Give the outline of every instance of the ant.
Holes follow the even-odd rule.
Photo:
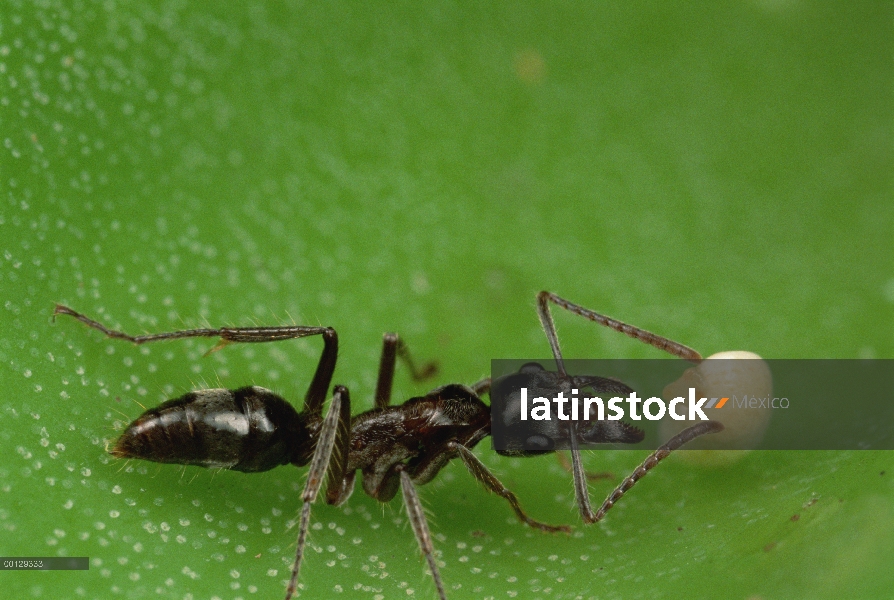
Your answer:
[[[429,378],[437,370],[433,362],[417,369],[403,341],[395,333],[384,334],[373,408],[352,417],[349,390],[335,384],[328,412],[323,416],[323,407],[333,377],[338,351],[338,335],[331,327],[288,326],[203,328],[134,336],[110,328],[66,306],[57,304],[53,312],[70,316],[108,336],[137,344],[193,337],[220,338],[211,353],[231,343],[261,343],[320,335],[323,339],[323,350],[300,412],[278,395],[255,385],[232,390],[208,389],[193,391],[148,410],[130,424],[108,452],[116,457],[252,472],[266,471],[280,465],[310,466],[303,493],[295,558],[285,596],[288,600],[295,594],[309,527],[311,504],[316,500],[326,474],[330,474],[325,496],[326,503],[339,506],[351,496],[359,469],[364,493],[384,503],[392,499],[400,488],[413,532],[427,563],[440,599],[446,600],[446,592],[436,561],[431,535],[416,486],[430,482],[449,461],[459,457],[472,475],[490,491],[505,499],[522,523],[546,532],[571,532],[570,526],[545,524],[526,515],[515,495],[472,453],[472,448],[491,433],[491,411],[480,397],[502,381],[486,378],[472,385],[448,384],[398,405],[391,405],[391,393],[397,357],[406,363],[414,380]],[[701,363],[701,354],[681,344],[582,307],[547,291],[537,295],[537,311],[559,371],[539,370],[538,376],[555,385],[624,393],[633,391],[616,380],[590,376],[572,376],[566,372],[549,303],[692,362]],[[659,448],[617,486],[597,511],[593,511],[575,434],[570,437],[576,503],[584,524],[596,523],[641,478],[670,453],[695,438],[724,429],[717,421],[703,421],[680,432]],[[635,443],[642,440],[642,432],[623,423],[611,430],[592,428],[587,441]],[[503,453],[515,456],[539,454],[518,449]]]

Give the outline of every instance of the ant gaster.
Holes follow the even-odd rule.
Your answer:
[[[434,363],[417,370],[401,338],[385,333],[373,408],[351,418],[349,390],[336,384],[328,412],[323,416],[323,407],[333,377],[338,351],[337,331],[328,327],[286,326],[195,329],[135,336],[111,328],[58,303],[53,313],[69,315],[108,336],[137,344],[183,338],[208,337],[221,339],[214,351],[230,343],[259,343],[321,335],[325,345],[300,413],[282,398],[261,387],[251,386],[234,390],[210,389],[195,391],[146,411],[128,426],[109,452],[116,457],[254,472],[265,471],[280,465],[310,466],[303,493],[296,552],[285,600],[295,593],[309,527],[310,511],[328,471],[330,475],[325,497],[327,504],[340,505],[350,497],[359,469],[364,492],[383,503],[392,499],[400,488],[414,534],[426,560],[440,599],[447,599],[427,522],[415,486],[430,482],[449,461],[458,457],[476,479],[490,491],[505,499],[522,522],[546,532],[570,532],[569,526],[544,524],[527,516],[516,497],[470,450],[491,433],[491,409],[479,398],[492,387],[489,377],[471,386],[449,384],[395,406],[390,403],[396,359],[400,357],[409,367],[415,380],[434,374]],[[542,371],[557,383],[625,394],[633,390],[619,382],[605,378],[567,375],[549,305],[550,303],[691,362],[698,363],[703,358],[694,350],[673,341],[584,308],[546,291],[538,294],[538,312],[559,372]],[[575,435],[570,435],[575,497],[584,524],[598,522],[626,491],[668,454],[696,437],[724,429],[720,422],[705,421],[684,430],[654,452],[610,493],[599,509],[593,512]],[[642,440],[642,432],[626,425],[609,438],[588,441],[636,442]],[[518,450],[507,454],[521,456],[530,454]]]

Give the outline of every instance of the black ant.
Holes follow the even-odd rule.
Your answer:
[[[134,336],[110,328],[58,303],[53,313],[69,315],[108,336],[137,344],[190,337],[215,337],[221,339],[214,351],[230,343],[259,343],[321,335],[325,345],[300,413],[282,398],[261,387],[197,390],[146,411],[128,426],[109,452],[116,457],[257,472],[283,465],[310,466],[303,494],[295,559],[286,593],[287,600],[295,593],[308,532],[311,509],[328,471],[330,475],[325,497],[327,504],[340,505],[350,497],[359,469],[364,492],[383,503],[392,499],[400,488],[414,534],[426,560],[441,600],[447,596],[436,562],[431,536],[415,486],[430,482],[449,461],[458,457],[485,488],[505,499],[522,522],[546,532],[570,532],[570,526],[545,524],[527,516],[516,497],[470,450],[491,433],[491,408],[479,398],[493,385],[489,377],[470,386],[449,384],[398,405],[391,405],[391,392],[397,357],[407,364],[414,379],[421,380],[435,373],[434,363],[417,370],[403,341],[395,334],[385,333],[373,408],[351,417],[349,390],[336,384],[326,417],[322,411],[333,376],[338,352],[337,331],[328,327],[286,326],[195,329]],[[540,372],[557,384],[623,393],[633,391],[621,382],[602,378],[566,374],[549,303],[697,364],[703,359],[696,351],[673,341],[584,308],[546,291],[538,294],[538,314],[550,344],[559,372]],[[574,435],[570,436],[575,498],[584,523],[598,522],[623,494],[669,453],[697,437],[724,429],[717,421],[704,421],[677,434],[654,452],[614,489],[596,512],[590,505],[587,482]],[[587,441],[638,442],[643,433],[626,425],[619,430]],[[509,455],[531,455],[517,450]]]

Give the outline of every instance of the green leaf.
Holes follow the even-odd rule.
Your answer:
[[[550,352],[534,312],[535,292],[545,289],[710,353],[745,348],[769,357],[893,357],[891,3],[808,4],[777,2],[714,5],[373,3],[365,4],[198,3],[132,4],[10,1],[0,7],[0,190],[0,332],[0,441],[0,553],[9,556],[90,556],[89,572],[6,572],[1,579],[6,597],[247,598],[282,596],[292,561],[304,471],[289,467],[252,475],[112,459],[104,449],[145,408],[195,388],[260,384],[299,402],[322,348],[317,339],[227,349],[205,356],[214,341],[186,340],[137,348],[51,314],[56,301],[135,334],[210,325],[297,323],[334,326],[342,342],[335,382],[350,386],[355,413],[370,407],[383,331],[398,331],[418,358],[439,360],[438,383],[416,385],[400,370],[394,396],[403,400],[443,382],[471,383],[487,375],[491,358],[534,358]],[[891,452],[756,452],[725,468],[707,468],[673,456],[637,485],[598,526],[580,525],[569,475],[551,458],[509,460],[495,456],[486,440],[474,451],[514,491],[534,519],[575,525],[573,535],[546,535],[521,526],[503,500],[488,494],[456,463],[422,490],[450,598],[879,598],[894,590],[894,470]],[[436,594],[398,499],[384,507],[358,490],[343,508],[316,504],[301,597],[428,598]],[[566,314],[556,316],[568,357],[656,357],[654,350]],[[588,468],[625,475],[644,458],[643,452],[593,452],[584,457]],[[596,502],[616,481],[590,485]]]

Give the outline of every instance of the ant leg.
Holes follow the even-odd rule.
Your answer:
[[[574,304],[550,292],[542,291],[537,295],[538,305],[538,314],[561,373],[566,374],[559,346],[557,334],[548,303],[551,302],[573,313],[586,318],[599,324],[625,334],[633,338],[676,356],[694,363],[702,362],[702,356],[695,350],[677,342]]]
[[[295,593],[308,532],[311,506],[315,500],[322,485],[323,479],[329,467],[339,431],[340,425],[344,425],[345,415],[350,415],[350,400],[347,388],[340,386],[336,386],[331,404],[321,427],[302,496],[303,503],[301,512],[295,559],[286,593],[285,599],[289,600]]]
[[[449,442],[448,449],[457,453],[473,476],[491,492],[507,500],[520,520],[531,527],[549,532],[555,532],[559,531],[570,533],[571,529],[569,526],[557,526],[545,524],[530,518],[521,507],[515,494],[506,488],[468,448],[456,442]]]
[[[330,463],[329,481],[327,487],[326,500],[328,504],[338,504],[346,500],[353,487],[353,474],[348,478],[348,462],[350,450],[350,434],[351,412],[347,389],[344,389],[344,397],[345,401],[341,403],[334,446],[334,455]]]
[[[334,329],[326,327],[292,326],[203,328],[134,336],[118,330],[112,329],[64,305],[56,304],[52,315],[64,314],[71,316],[88,326],[101,332],[110,338],[125,340],[137,345],[152,342],[176,339],[199,337],[219,337],[220,341],[210,352],[216,351],[231,343],[261,343],[293,339],[317,335],[323,336],[324,348],[314,376],[305,397],[304,410],[316,415],[322,415],[322,409],[334,371],[338,350],[338,339]]]
[[[543,291],[538,294],[538,315],[551,347],[559,371],[563,376],[567,376],[552,315],[549,306],[551,302],[571,312],[676,356],[697,364],[703,360],[697,351],[677,342],[577,305],[550,292]],[[588,476],[582,466],[576,435],[571,435],[572,468],[576,498],[581,516],[584,522],[589,524],[600,520],[613,504],[645,474],[673,451],[699,436],[720,431],[724,428],[720,423],[709,421],[692,426],[671,439],[652,454],[612,492],[597,512],[593,512],[590,504],[587,483]]]
[[[491,388],[492,380],[490,377],[488,377],[481,380],[470,386],[473,392],[480,397],[483,393],[489,393]]]
[[[439,600],[446,600],[446,592],[439,571],[434,554],[434,548],[424,511],[417,492],[410,476],[404,469],[403,465],[399,465],[402,494],[410,522],[420,548],[427,562],[438,593]]]
[[[610,472],[593,472],[585,471],[585,476],[588,481],[593,481],[605,479],[614,479],[614,474]],[[556,456],[559,463],[566,472],[573,472],[573,466],[571,462],[563,451],[556,451]]]
[[[577,433],[575,429],[570,437],[572,465],[573,481],[575,496],[581,518],[585,524],[597,522],[590,503],[586,474],[581,462],[577,439]]]
[[[323,328],[324,348],[311,382],[305,395],[303,411],[318,416],[322,415],[322,408],[333,376],[338,354],[338,340],[336,331],[331,328]]]
[[[598,510],[594,513],[591,508],[578,449],[575,438],[571,437],[575,490],[581,516],[584,522],[588,524],[599,521],[630,488],[650,470],[671,453],[690,441],[703,435],[720,432],[724,429],[723,425],[716,421],[704,421],[685,429],[656,450],[611,492]]]
[[[386,333],[383,337],[383,345],[377,381],[375,396],[375,408],[383,408],[389,406],[397,356],[401,358],[407,365],[414,381],[421,381],[429,378],[437,372],[437,366],[435,362],[426,363],[421,369],[417,369],[403,340],[396,333]]]

